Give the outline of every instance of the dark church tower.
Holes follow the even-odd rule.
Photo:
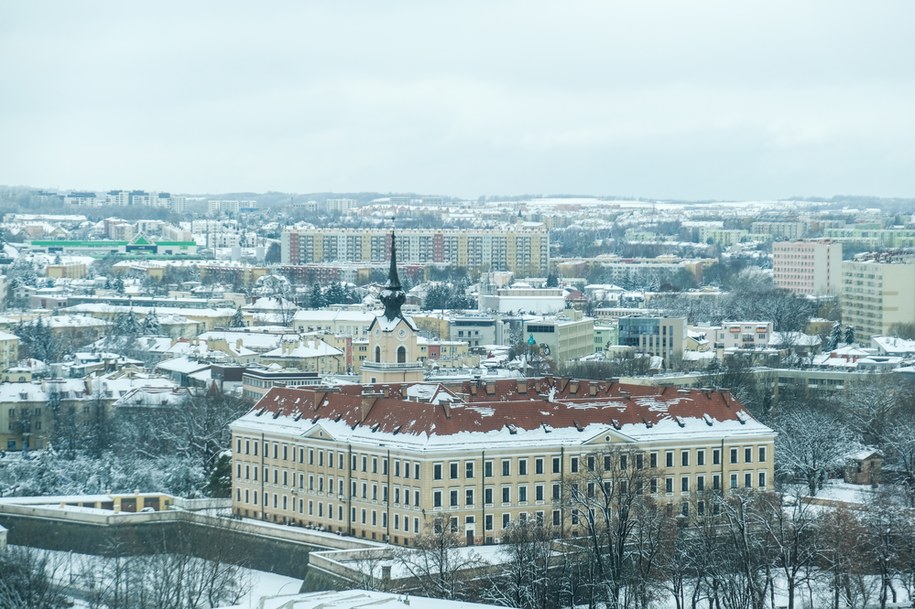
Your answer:
[[[361,379],[364,384],[375,383],[403,383],[419,382],[423,380],[423,364],[418,360],[417,329],[411,318],[404,315],[401,309],[407,298],[398,277],[396,254],[396,235],[392,229],[391,240],[391,258],[387,282],[379,297],[385,310],[373,320],[368,331],[369,336],[368,355],[361,365]]]

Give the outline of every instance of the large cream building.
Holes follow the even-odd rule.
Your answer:
[[[777,286],[802,295],[834,295],[839,294],[841,287],[842,259],[842,244],[834,241],[826,240],[806,240],[802,241],[781,241],[772,244],[773,267],[774,282]]]
[[[449,264],[486,271],[493,270],[507,270],[518,274],[544,276],[549,270],[549,237],[545,226],[541,224],[523,223],[488,229],[428,229],[422,228],[401,230],[397,237],[397,247],[403,263],[424,264]],[[310,228],[284,231],[281,236],[281,258],[283,264],[292,265],[327,262],[384,262],[390,258],[392,235],[383,229]]]
[[[758,422],[728,393],[553,378],[467,382],[451,387],[426,383],[308,388],[272,388],[251,411],[231,424],[233,456],[232,509],[236,515],[317,528],[409,546],[433,519],[444,518],[472,544],[497,543],[509,523],[527,518],[548,523],[571,535],[578,530],[576,512],[563,501],[571,487],[612,458],[621,460],[619,467],[645,470],[647,491],[682,514],[703,509],[702,494],[736,488],[772,489],[774,432]]]
[[[889,334],[894,324],[915,324],[915,255],[869,254],[857,256],[855,260],[843,262],[843,280],[841,300],[843,324],[854,327],[856,337],[860,340],[867,342],[871,336]]]

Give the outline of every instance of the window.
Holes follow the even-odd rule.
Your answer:
[[[373,457],[372,460],[372,473],[378,473],[378,461],[377,457]]]
[[[697,491],[701,492],[705,490],[704,477],[705,476],[700,475],[698,476],[697,477],[697,486],[696,484]]]
[[[527,485],[520,485],[518,488],[518,498],[519,502],[523,503],[527,501]]]
[[[697,451],[697,465],[700,466],[704,466],[705,464],[705,450],[700,449],[698,450]]]
[[[555,526],[559,526],[560,522],[560,511],[558,510],[553,510],[552,513],[552,525]]]
[[[587,458],[587,470],[590,471],[594,471],[595,465],[595,460],[594,456],[589,455]]]
[[[751,463],[752,461],[752,455],[753,451],[751,447],[746,447],[744,450],[744,462],[747,463]]]
[[[690,462],[690,455],[689,450],[682,450],[681,453],[681,465],[684,467],[688,467]]]
[[[544,499],[544,487],[541,483],[535,486],[535,500],[541,503]]]
[[[484,520],[484,524],[485,530],[492,530],[493,528],[493,518],[491,514],[487,514]]]
[[[474,506],[474,493],[473,489],[465,489],[465,506]]]
[[[559,500],[560,498],[561,488],[559,483],[553,483],[552,486],[552,499],[555,500]]]
[[[433,480],[442,480],[442,463],[435,463],[433,466]]]
[[[765,488],[766,484],[766,472],[759,472],[758,477],[758,487],[761,488]]]
[[[674,459],[674,455],[673,451],[666,451],[665,458],[666,456],[666,467],[668,468],[672,468],[673,466]]]
[[[493,461],[484,461],[484,477],[488,478],[493,476]]]
[[[738,449],[733,447],[730,451],[730,464],[734,464],[738,463]]]
[[[665,480],[665,492],[669,494],[673,493],[673,478],[671,477],[666,477]]]
[[[747,489],[752,487],[752,473],[748,472],[746,472],[744,476],[744,485]]]
[[[654,469],[658,467],[658,453],[654,452],[650,453],[650,458],[649,460],[650,462],[649,466]]]
[[[521,476],[527,475],[527,459],[519,459],[519,475],[523,475]]]
[[[544,473],[544,459],[542,458],[537,458],[535,461],[535,473],[539,475]]]
[[[314,449],[309,449],[308,452],[308,464],[313,466],[314,462]]]
[[[502,529],[507,528],[510,524],[510,515],[507,513],[503,513],[502,516]]]
[[[401,462],[399,461],[395,461],[394,464],[394,476],[399,478],[400,474],[400,468]]]
[[[758,460],[761,464],[762,463],[766,461],[766,447],[761,445],[758,449]]]
[[[733,472],[730,476],[730,488],[735,490],[738,486],[738,474]]]
[[[508,459],[503,459],[501,463],[502,467],[502,476],[509,476],[510,474],[510,465],[511,461]]]
[[[449,464],[450,474],[450,479],[454,480],[458,478],[458,472],[459,464],[456,462],[452,462]]]
[[[450,507],[456,507],[460,504],[458,503],[459,499],[459,495],[457,490],[451,490],[450,493],[450,504],[449,502]]]
[[[716,491],[721,489],[721,482],[720,475],[718,474],[714,474],[713,477],[712,486],[713,490],[717,490]]]
[[[561,461],[559,457],[553,457],[552,460],[552,473],[556,474],[560,473],[561,469]]]
[[[644,455],[641,453],[637,453],[636,456],[636,468],[641,470],[644,466]]]
[[[714,465],[720,465],[721,463],[721,453],[720,449],[713,449],[712,453],[713,459],[712,458],[713,464]]]
[[[471,460],[465,463],[465,477],[469,479],[474,478],[474,464]]]
[[[491,505],[493,502],[493,488],[485,488],[484,491],[484,503],[487,505]]]
[[[502,504],[506,504],[510,503],[510,487],[508,486],[503,486],[501,490],[502,490]]]
[[[433,490],[433,507],[438,508],[442,507],[442,492],[439,490]]]
[[[650,481],[650,492],[655,495],[658,491],[658,482],[657,478],[652,477]]]
[[[628,455],[624,454],[620,454],[620,469],[625,471],[628,467]]]
[[[681,515],[685,517],[689,517],[689,503],[687,502],[682,502],[681,505]]]
[[[572,457],[570,461],[570,469],[572,473],[577,473],[579,470],[579,458],[577,457]]]
[[[686,493],[690,492],[689,491],[689,477],[687,476],[682,476],[681,479],[681,492]]]

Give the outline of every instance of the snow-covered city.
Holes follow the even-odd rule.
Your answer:
[[[0,292],[0,609],[883,609],[915,606],[915,177],[911,24],[915,6],[901,1],[875,5],[581,2],[355,3],[77,3],[12,1],[0,11]]]

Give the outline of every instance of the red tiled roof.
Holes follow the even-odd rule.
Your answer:
[[[466,381],[451,389],[464,400],[460,403],[434,404],[407,400],[404,385],[344,386],[337,388],[271,388],[253,409],[262,417],[283,416],[315,421],[328,420],[343,422],[353,428],[360,426],[380,432],[399,434],[451,435],[463,432],[516,431],[582,428],[592,424],[609,425],[618,429],[625,425],[642,425],[649,428],[660,422],[673,420],[683,426],[687,420],[704,422],[710,426],[715,422],[742,422],[753,419],[748,410],[726,391],[691,390],[547,377],[542,379],[482,381]]]

